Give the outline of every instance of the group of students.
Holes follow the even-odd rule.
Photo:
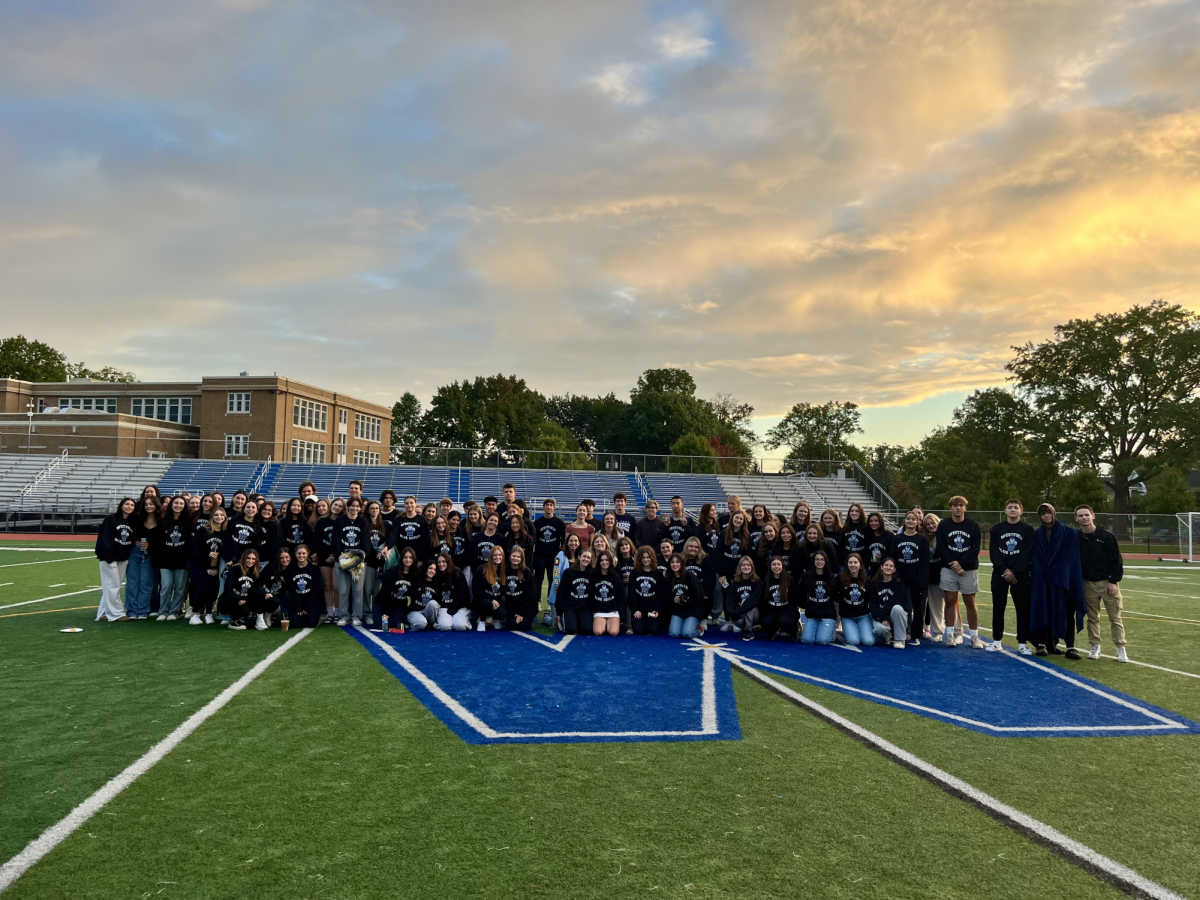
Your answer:
[[[597,517],[593,500],[580,501],[570,522],[556,516],[557,502],[547,498],[537,519],[510,483],[480,505],[468,500],[460,513],[449,498],[422,506],[410,495],[399,506],[392,490],[371,501],[354,480],[345,499],[319,499],[311,481],[283,505],[238,490],[227,505],[221,493],[164,498],[150,485],[138,500],[126,497],[102,525],[96,546],[103,591],[97,619],[174,621],[187,609],[193,626],[226,620],[233,629],[303,626],[334,624],[390,630],[530,630],[538,619],[543,588],[548,583],[549,610],[541,621],[566,633],[700,636],[710,625],[742,635],[824,644],[915,646],[924,638],[952,647],[967,639],[972,647],[999,650],[1007,598],[1014,600],[1021,653],[1051,653],[1061,637],[1073,654],[1073,634],[1063,634],[1062,613],[1078,585],[1057,588],[1061,573],[1036,579],[1039,539],[1024,521],[1020,501],[1009,501],[1006,521],[992,528],[993,641],[985,645],[978,633],[977,595],[981,531],[967,516],[965,498],[952,497],[948,519],[913,508],[898,532],[890,531],[882,515],[852,503],[844,518],[828,508],[817,519],[803,500],[785,517],[755,503],[747,512],[732,494],[723,513],[707,502],[692,519],[676,495],[666,516],[648,499],[641,518],[629,513],[625,494],[614,494],[612,508]],[[1077,577],[1094,595],[1097,576],[1114,588],[1121,576],[1119,551],[1108,533],[1100,530],[1088,559],[1104,566]],[[1062,536],[1052,506],[1038,510],[1058,552]],[[1114,640],[1119,627],[1119,590],[1103,589],[1115,602]],[[1090,603],[1080,600],[1095,638]],[[967,611],[967,628],[961,623],[960,598]],[[1123,628],[1117,650],[1125,657]]]

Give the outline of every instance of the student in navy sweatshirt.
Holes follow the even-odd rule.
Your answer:
[[[704,591],[706,612],[710,609],[717,576],[715,559],[706,553],[699,537],[693,535],[686,540],[681,554],[684,559],[686,568],[698,579]]]
[[[776,556],[780,555],[779,548],[778,527],[772,522],[767,522],[762,527],[760,531],[752,536],[754,547],[753,556],[755,563],[756,570],[760,578],[765,578],[769,568],[770,560]]]
[[[176,496],[165,506],[161,526],[158,530],[158,544],[154,553],[160,576],[160,605],[156,621],[176,621],[180,612],[186,595],[187,577],[188,543],[190,538],[189,520],[186,512],[187,502],[182,496]]]
[[[794,641],[798,638],[799,608],[792,590],[794,582],[785,570],[782,557],[776,556],[771,560],[766,577],[762,581],[762,591],[758,606],[759,612],[759,622],[763,636],[769,640],[783,638]],[[752,629],[748,635],[753,638]],[[748,637],[744,631],[743,640]]]
[[[337,608],[337,589],[335,571],[335,562],[332,545],[334,524],[345,508],[344,502],[339,498],[331,503],[324,499],[318,500],[314,510],[314,519],[309,522],[315,545],[312,550],[322,576],[326,607],[326,625],[336,622]]]
[[[193,613],[189,621],[189,625],[214,624],[213,613],[220,587],[219,576],[225,532],[228,522],[228,515],[223,506],[215,506],[210,514],[208,524],[193,533],[189,545],[188,574],[196,586],[193,596]]]
[[[863,558],[866,563],[868,576],[873,576],[883,558],[893,555],[894,535],[887,529],[882,515],[876,511],[867,516],[867,531],[865,548],[862,554]]]
[[[871,531],[865,511],[862,505],[858,503],[851,503],[847,511],[846,518],[842,530],[842,536],[840,550],[843,561],[849,553],[858,553],[866,559],[867,544]]]
[[[297,546],[303,543],[311,548],[313,544],[313,540],[311,528],[303,511],[303,502],[298,498],[292,498],[285,506],[285,511],[280,521],[282,532],[283,542],[294,553]]]
[[[507,567],[506,556],[503,546],[499,543],[494,543],[486,562],[476,570],[472,579],[472,590],[474,606],[479,619],[477,630],[486,631],[487,622],[491,622],[495,630],[503,630],[509,614],[505,605],[505,591],[507,584]],[[489,523],[498,518],[493,515],[489,517]]]
[[[399,554],[398,564],[385,570],[375,602],[375,619],[382,629],[385,617],[388,621],[389,632],[401,633],[411,598],[416,591],[422,575],[415,548],[406,546]]]
[[[664,594],[665,577],[658,567],[656,555],[652,548],[642,547],[635,550],[635,567],[629,578],[627,600],[631,610],[631,623],[635,635],[656,635],[660,632],[663,619],[662,613]]]
[[[801,602],[805,609],[806,618],[801,637],[802,642],[808,644],[828,644],[833,641],[837,623],[836,597],[837,593],[836,576],[830,567],[828,558],[823,550],[814,554],[811,567],[805,575],[802,584],[803,592]]]
[[[281,628],[286,631],[291,624],[298,628],[310,628],[318,626],[321,622],[324,608],[323,588],[319,569],[310,559],[309,549],[305,543],[295,545],[293,565],[284,572],[284,587],[281,598],[282,614]]]
[[[121,599],[121,587],[130,555],[134,545],[136,501],[128,497],[121,500],[115,512],[104,519],[97,536],[95,551],[99,564],[102,593],[96,616],[97,621],[103,620],[111,622],[129,620]]]
[[[673,553],[668,562],[665,589],[665,605],[670,614],[668,633],[672,638],[695,638],[701,634],[700,619],[704,611],[704,602],[703,589],[698,580],[687,569],[683,556]]]
[[[1024,508],[1020,499],[1009,499],[1005,505],[1005,520],[991,527],[989,538],[989,555],[992,566],[991,582],[993,639],[986,649],[990,651],[1001,651],[1005,624],[1006,607],[1010,593],[1015,610],[1018,650],[1024,655],[1032,655],[1033,651],[1026,644],[1031,639],[1030,630],[1031,568],[1034,545],[1035,529],[1023,520]]]
[[[556,612],[561,621],[563,632],[567,634],[587,634],[592,632],[591,599],[591,573],[593,553],[590,548],[585,547],[580,549],[573,564],[562,572],[556,592]]]
[[[265,630],[267,626],[263,617],[277,608],[277,603],[262,584],[258,553],[253,549],[247,549],[238,562],[228,568],[223,592],[218,602],[220,614],[230,616],[229,630],[245,630],[250,622],[256,620],[255,629]]]
[[[362,514],[362,502],[353,498],[346,503],[346,512],[335,521],[332,536],[334,560],[343,553],[352,550],[361,551],[368,560],[372,551],[369,538],[370,530],[367,520]],[[365,576],[365,567],[356,577],[353,571],[336,568],[338,590],[338,626],[349,624],[357,627],[362,625]]]
[[[539,599],[536,593],[534,571],[526,566],[525,550],[519,544],[512,546],[508,553],[508,565],[505,577],[504,605],[507,611],[506,626],[508,630],[527,632],[531,630],[536,619],[539,603]],[[514,516],[514,523],[521,520]]]
[[[623,492],[618,492],[613,495],[613,503],[617,526],[624,534],[632,539],[637,521],[636,517],[627,511],[627,497]]]
[[[738,561],[737,566],[724,591],[726,606],[726,624],[721,630],[748,635],[753,635],[754,626],[759,617],[759,604],[762,586],[751,556],[745,555]]]
[[[393,519],[387,543],[388,547],[394,547],[398,552],[405,547],[411,547],[415,550],[418,560],[423,560],[430,555],[429,522],[419,510],[416,498],[410,495],[404,499],[403,513]]]
[[[964,632],[973,649],[983,649],[984,645],[978,634],[978,609],[975,602],[978,586],[978,569],[981,544],[981,530],[978,524],[966,517],[967,501],[964,497],[955,495],[949,502],[951,517],[940,521],[937,531],[937,543],[944,563],[941,574],[941,587],[944,593],[944,613],[947,624],[943,638],[944,645],[953,646],[953,629],[949,627],[950,620],[956,613],[960,593],[967,610],[967,627]]]
[[[751,538],[747,518],[744,512],[738,510],[732,514],[729,524],[725,528],[719,546],[719,556],[717,564],[718,580],[724,591],[732,578],[742,557],[750,551]],[[725,606],[727,616],[731,605],[726,598]]]
[[[500,547],[503,552],[503,537],[499,532],[500,519],[497,514],[493,513],[486,517],[484,529],[472,535],[471,541],[473,548],[476,567],[486,565],[491,558],[495,547]]]
[[[912,610],[905,582],[896,577],[896,561],[888,557],[881,561],[879,570],[869,584],[868,597],[875,640],[885,644],[891,642],[893,648],[903,649],[910,630],[909,620]],[[911,644],[916,645],[915,638]]]
[[[822,512],[819,522],[824,539],[827,544],[836,556],[828,560],[830,568],[837,569],[839,560],[843,560],[846,552],[843,539],[843,525],[839,515],[834,509],[827,509]]]
[[[917,646],[923,634],[925,618],[925,599],[930,580],[930,556],[929,543],[920,530],[921,518],[917,512],[911,510],[905,515],[903,530],[894,536],[892,557],[896,570],[895,575],[903,583],[910,605],[910,626],[909,639]]]
[[[674,495],[671,499],[671,514],[666,520],[665,524],[666,532],[672,541],[675,552],[681,552],[684,544],[688,538],[695,534],[694,522],[685,514],[683,501],[680,495]]]
[[[614,636],[620,633],[620,616],[626,605],[626,595],[625,588],[617,571],[614,556],[609,552],[597,553],[591,576],[590,601],[590,610],[592,614],[592,633],[597,636],[606,635]]]
[[[536,540],[534,557],[535,593],[540,599],[544,581],[552,575],[553,566],[558,553],[562,550],[565,537],[565,522],[555,514],[557,502],[552,498],[547,498],[543,503],[543,515],[536,520],[533,528]]]
[[[868,601],[868,581],[866,568],[861,556],[857,553],[850,553],[845,559],[845,567],[840,574],[837,585],[837,599],[845,643],[852,646],[874,646],[874,631]]]
[[[439,618],[436,627],[440,630],[468,631],[472,628],[471,617],[471,602],[470,589],[464,574],[458,570],[451,554],[440,554],[436,561],[437,585],[441,609],[446,615]]]
[[[835,549],[825,538],[823,531],[819,525],[812,523],[806,529],[804,533],[804,539],[800,546],[798,554],[798,565],[794,566],[794,570],[802,577],[811,567],[815,555],[819,552],[824,552],[828,566],[832,569],[837,569],[839,558]]]
[[[720,523],[715,504],[711,503],[702,504],[695,528],[695,535],[701,542],[704,552],[712,561],[714,573],[714,583],[711,589],[707,589],[708,608],[706,612],[708,616],[708,624],[715,626],[722,614],[724,609],[721,584],[715,577],[720,557],[720,546],[723,535],[723,527]]]

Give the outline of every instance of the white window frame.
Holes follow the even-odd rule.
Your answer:
[[[250,435],[231,435],[227,434],[225,437],[225,457],[249,457]]]
[[[78,409],[88,411],[116,413],[117,409],[117,397],[96,397],[88,396],[86,397],[59,397],[59,407]]]
[[[382,422],[380,418],[359,413],[355,413],[355,438],[377,443],[381,442]]]
[[[326,460],[326,444],[295,439],[291,440],[291,462],[305,464],[324,464]]]
[[[380,453],[367,450],[355,449],[353,452],[353,465],[380,465]]]
[[[341,409],[339,412],[339,424],[343,426],[348,425],[348,411],[345,409]]]
[[[251,410],[251,392],[227,392],[227,415],[231,414],[236,415],[250,414]]]
[[[161,421],[183,424],[192,424],[193,398],[189,397],[165,397],[135,397],[130,400],[131,415],[149,418]]]
[[[293,426],[326,433],[328,433],[328,405],[314,401],[300,398],[294,398],[293,413]]]

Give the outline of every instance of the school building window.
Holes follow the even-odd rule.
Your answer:
[[[246,414],[250,413],[250,400],[251,394],[248,392],[231,392],[227,394],[227,414]]]
[[[355,416],[355,437],[359,439],[375,442],[379,442],[381,437],[381,419],[356,413]]]
[[[293,419],[293,425],[312,430],[327,431],[328,411],[328,406],[313,401],[296,398],[294,402]]]
[[[250,435],[225,435],[225,455],[235,457],[248,456],[250,439]]]
[[[192,424],[192,398],[131,398],[131,415],[144,417],[183,424]]]
[[[326,459],[326,445],[307,441],[291,440],[291,463],[325,464]]]
[[[117,412],[117,399],[113,397],[59,397],[59,407],[113,413]]]
[[[339,411],[339,423],[342,425],[346,425],[348,422],[348,411],[344,409]]]
[[[379,465],[380,461],[380,453],[355,449],[353,456],[353,461],[355,465]]]

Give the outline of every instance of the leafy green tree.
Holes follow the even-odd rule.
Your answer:
[[[757,442],[757,436],[751,424],[754,407],[747,403],[740,402],[730,394],[726,392],[720,392],[709,403],[718,422],[723,426],[731,430],[739,436],[747,449],[752,449]]]
[[[849,435],[862,432],[860,415],[857,405],[851,402],[830,401],[823,404],[796,403],[782,420],[767,432],[764,444],[768,449],[788,448],[783,471],[800,471],[804,460],[823,460],[830,456],[835,460],[856,459],[862,457],[862,451],[848,442]]]
[[[671,447],[670,451],[674,458],[670,460],[669,471],[682,473],[693,472],[699,474],[717,474],[716,454],[709,439],[699,434],[690,433],[682,435]],[[692,459],[682,457],[698,457]]]
[[[421,404],[417,397],[410,392],[405,392],[392,408],[392,419],[390,437],[392,464],[417,464],[421,461],[419,451],[413,449],[423,444],[423,436],[421,431],[422,409]]]
[[[1141,506],[1147,514],[1172,515],[1177,513],[1197,511],[1197,501],[1196,492],[1189,486],[1183,473],[1171,467],[1163,469],[1149,486],[1145,499]]]
[[[1003,463],[992,461],[988,465],[981,480],[978,494],[972,502],[972,506],[979,510],[996,511],[1002,511],[1008,499],[1014,498],[1017,494],[1017,488],[1011,479],[1008,467]]]
[[[1063,511],[1073,511],[1078,505],[1090,505],[1096,513],[1107,511],[1108,504],[1108,496],[1104,481],[1096,470],[1090,468],[1082,467],[1064,477],[1059,487],[1058,498]]]
[[[121,370],[111,366],[105,366],[97,370],[90,369],[83,363],[74,364],[68,363],[67,368],[68,378],[88,378],[93,381],[113,383],[132,383],[137,381],[136,375],[132,372]]]
[[[1191,461],[1200,424],[1200,316],[1181,307],[1158,300],[1145,306],[1136,305],[1124,313],[1102,314],[1056,326],[1053,340],[1013,348],[1016,354],[1007,366],[1021,393],[1035,408],[1031,426],[1050,449],[1068,465],[1107,471],[1106,480],[1114,492],[1114,512],[1125,513],[1130,507],[1129,489],[1139,481],[1150,481],[1171,461]]]
[[[621,423],[629,404],[617,398],[612,392],[605,396],[595,398],[571,394],[549,397],[546,402],[546,415],[572,433],[581,448],[589,452],[611,453],[618,450]]]
[[[523,379],[499,374],[439,387],[421,421],[421,434],[432,446],[481,448],[490,452],[499,449],[531,449],[542,434],[547,419],[545,413],[545,397],[528,387]]]
[[[581,452],[577,441],[570,431],[555,421],[546,419],[542,424],[540,433],[534,440],[525,461],[526,465],[535,468],[590,470],[595,468],[594,456]]]
[[[68,376],[68,365],[65,355],[39,340],[30,341],[22,335],[17,336],[0,340],[0,377],[5,377],[34,382],[65,382]]]
[[[678,368],[659,368],[646,370],[639,376],[636,386],[631,392],[631,400],[635,399],[638,395],[644,392],[661,393],[675,393],[694,398],[697,387],[694,378],[686,370]]]

